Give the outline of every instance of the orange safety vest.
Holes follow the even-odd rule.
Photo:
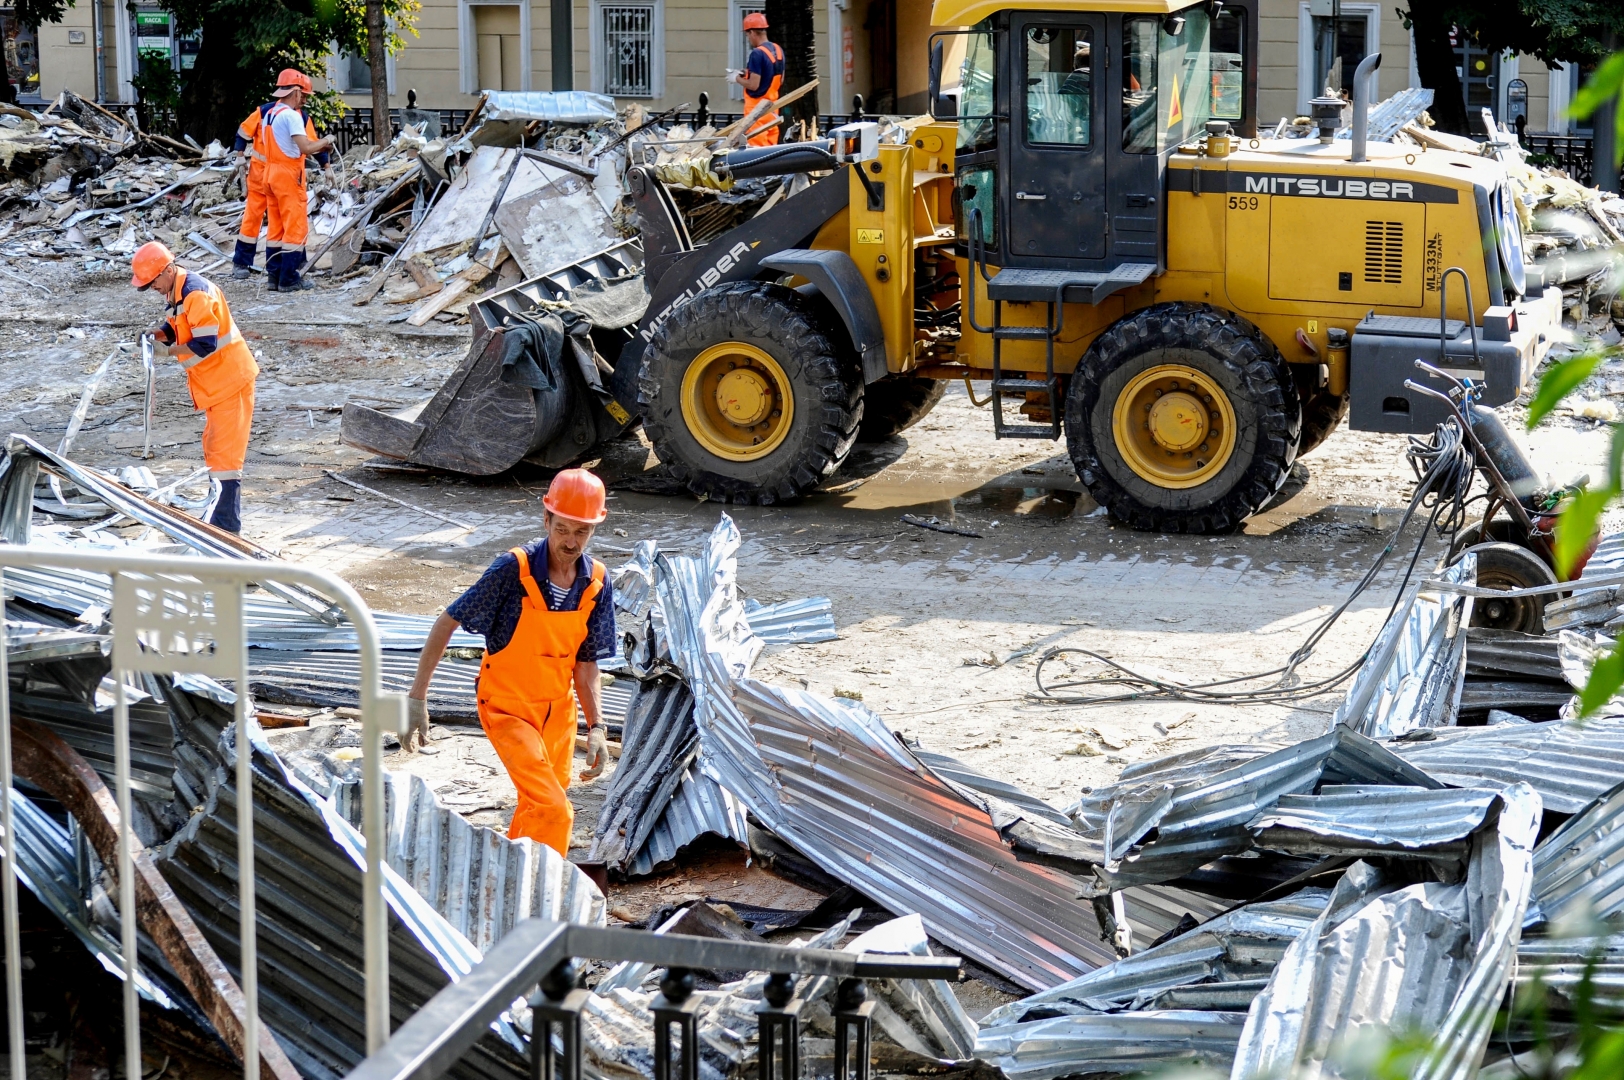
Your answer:
[[[176,343],[180,348],[177,358],[186,372],[191,396],[196,409],[206,410],[237,393],[256,380],[259,368],[241,333],[236,328],[225,298],[217,287],[200,276],[178,267],[173,288],[168,300],[170,315],[168,321],[174,331]],[[216,348],[205,356],[196,355],[187,346],[192,338],[212,335],[216,340]]]
[[[762,93],[753,97],[747,89],[744,94],[745,111],[747,115],[763,98],[773,103],[779,99],[783,80],[784,54],[780,46],[769,41],[756,48],[766,53],[773,63],[775,72]],[[749,145],[758,146],[776,145],[779,141],[779,115],[776,109],[769,109],[752,127],[748,141]]]
[[[247,184],[255,186],[262,184],[265,165],[267,158],[263,140],[270,137],[269,125],[266,121],[269,110],[264,105],[255,108],[239,126],[238,135],[249,144],[249,167],[247,173]],[[313,141],[316,135],[312,122],[306,116],[305,135]],[[281,102],[272,103],[271,109]]]
[[[577,653],[588,637],[588,620],[602,591],[607,567],[600,561],[592,558],[592,576],[575,611],[553,611],[548,607],[530,567],[524,547],[511,548],[518,561],[519,578],[525,592],[519,621],[507,645],[496,653],[486,652],[480,668],[476,699],[481,708],[489,706],[507,714],[542,721],[556,703],[568,703],[573,694],[573,678]],[[574,732],[574,709],[569,709],[570,725]]]

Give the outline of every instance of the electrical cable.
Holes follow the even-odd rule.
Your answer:
[[[1397,611],[1431,533],[1452,539],[1466,518],[1470,490],[1476,475],[1475,453],[1453,417],[1440,424],[1427,440],[1411,435],[1406,456],[1417,478],[1417,488],[1393,534],[1348,596],[1307,635],[1282,665],[1266,671],[1199,683],[1184,683],[1142,674],[1102,654],[1083,648],[1053,648],[1040,659],[1036,669],[1037,700],[1059,705],[1089,705],[1129,701],[1162,700],[1225,704],[1290,704],[1328,693],[1352,676],[1369,656],[1370,646],[1351,664],[1336,673],[1307,682],[1298,682],[1296,673],[1355,600],[1370,587],[1418,511],[1429,511],[1383,624]],[[1111,669],[1102,675],[1045,685],[1044,668],[1050,661],[1068,655],[1084,656]]]

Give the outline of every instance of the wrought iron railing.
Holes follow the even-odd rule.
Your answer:
[[[1591,136],[1525,132],[1521,137],[1522,146],[1531,155],[1538,155],[1542,163],[1562,168],[1573,179],[1588,186],[1594,182],[1593,161],[1594,141]]]
[[[654,1018],[654,1080],[696,1080],[698,1073],[698,999],[693,996],[695,970],[751,970],[771,972],[758,1014],[760,1042],[759,1080],[800,1080],[801,1001],[794,996],[798,974],[838,977],[833,1012],[835,1025],[834,1080],[869,1080],[870,1036],[875,1002],[868,999],[866,979],[956,979],[960,965],[958,958],[854,953],[533,920],[518,924],[466,977],[443,990],[396,1030],[390,1040],[348,1075],[347,1080],[433,1080],[448,1071],[514,1002],[532,991],[531,1076],[537,1080],[578,1080],[583,1076],[581,1014],[590,992],[576,988],[579,959],[640,962],[667,968],[650,1008]]]
[[[336,136],[337,150],[341,153],[347,152],[352,146],[371,144],[373,140],[374,128],[373,108],[368,107],[346,109],[340,124],[331,132]],[[440,136],[445,137],[454,136],[467,122],[470,113],[470,109],[423,109],[416,111],[437,113],[440,124]],[[390,109],[390,139],[399,136],[402,126],[400,109]]]

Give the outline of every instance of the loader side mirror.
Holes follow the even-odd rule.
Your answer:
[[[929,54],[928,87],[929,110],[933,119],[944,120],[956,119],[957,114],[957,102],[950,98],[944,98],[940,92],[942,71],[944,60],[944,42],[938,37],[931,42]]]

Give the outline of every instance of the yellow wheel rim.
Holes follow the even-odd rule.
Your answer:
[[[1225,392],[1206,374],[1188,366],[1173,364],[1154,367],[1134,376],[1118,397],[1113,410],[1113,433],[1120,455],[1136,475],[1160,487],[1176,489],[1195,487],[1213,478],[1225,467],[1234,450],[1236,428],[1233,409]]]
[[[683,377],[680,406],[687,429],[711,454],[738,462],[762,458],[777,448],[788,434],[794,417],[794,401],[790,380],[781,365],[768,353],[752,344],[728,341],[705,349],[690,363]]]

